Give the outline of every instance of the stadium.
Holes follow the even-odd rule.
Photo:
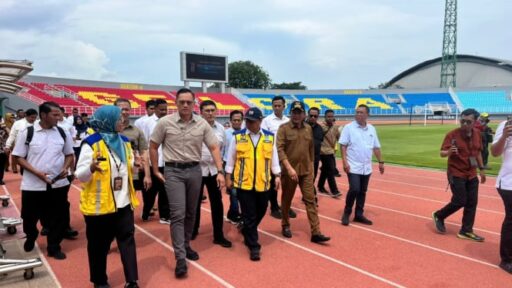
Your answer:
[[[369,122],[375,125],[381,141],[386,168],[385,174],[373,173],[365,213],[376,222],[373,227],[354,223],[347,227],[340,226],[340,217],[349,185],[345,174],[335,180],[344,197],[334,198],[318,193],[318,209],[323,231],[334,239],[327,245],[313,246],[309,240],[309,223],[300,193],[296,193],[291,205],[298,215],[293,225],[294,238],[282,238],[280,222],[266,215],[259,229],[263,250],[262,261],[256,264],[247,259],[242,236],[235,226],[224,224],[225,235],[235,243],[228,251],[211,245],[212,226],[210,206],[203,203],[200,234],[192,243],[201,255],[201,261],[189,261],[190,271],[187,279],[173,279],[174,255],[168,228],[155,221],[142,222],[140,209],[135,210],[135,221],[140,287],[430,287],[509,287],[512,279],[498,267],[501,222],[504,216],[503,203],[496,191],[496,176],[502,164],[500,158],[490,158],[487,182],[480,185],[475,232],[486,237],[484,244],[456,238],[463,214],[458,212],[446,222],[448,233],[443,235],[436,234],[430,213],[450,200],[446,170],[446,158],[439,157],[439,149],[446,133],[459,126],[460,112],[470,107],[490,115],[492,129],[512,114],[512,61],[474,55],[456,54],[457,73],[454,80],[458,85],[440,88],[443,57],[428,59],[400,72],[376,89],[273,90],[269,89],[239,89],[232,87],[190,87],[190,81],[227,83],[227,59],[216,69],[224,75],[182,77],[183,83],[168,85],[147,83],[115,82],[31,75],[34,63],[28,60],[0,60],[0,115],[36,107],[47,100],[57,103],[69,114],[73,110],[91,115],[102,105],[112,105],[118,98],[128,99],[131,104],[131,121],[146,115],[145,102],[154,99],[164,99],[168,104],[168,114],[177,113],[176,92],[186,85],[197,95],[194,110],[198,113],[202,101],[211,100],[217,104],[217,120],[221,123],[229,122],[229,112],[257,107],[267,116],[272,113],[272,99],[276,96],[283,96],[287,104],[298,100],[305,104],[307,110],[316,106],[323,117],[326,110],[334,110],[338,125],[346,125],[352,121],[359,105],[368,105],[370,112]],[[25,281],[17,269],[0,265],[0,284],[5,287],[90,287],[88,270],[84,219],[78,208],[81,183],[75,180],[69,193],[72,226],[80,232],[78,239],[62,242],[68,256],[64,264],[45,255],[46,240],[39,236],[36,249],[28,254],[23,251],[23,232],[0,227],[9,232],[1,236],[0,256],[19,259],[32,258],[42,262],[42,267],[25,269]],[[12,201],[1,210],[2,217],[19,217],[22,200],[20,188],[21,175],[7,173],[2,193]],[[117,246],[113,243],[108,260],[109,281],[114,288],[124,285],[123,270]],[[337,151],[337,167],[342,168],[340,151]],[[224,208],[229,206],[228,197],[223,191]],[[187,75],[186,63],[181,68],[182,75]]]

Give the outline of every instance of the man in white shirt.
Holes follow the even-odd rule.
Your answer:
[[[11,152],[16,141],[16,139],[19,133],[24,130],[29,126],[32,126],[37,119],[38,113],[35,109],[29,109],[25,112],[25,118],[19,120],[14,123],[9,134],[4,150],[7,155]],[[16,161],[15,161],[13,156],[12,163],[12,167],[17,167]],[[13,169],[13,173],[17,173],[17,169]]]
[[[146,101],[146,109],[147,115],[145,115],[141,117],[134,122],[134,126],[141,130],[142,131],[144,131],[144,122],[150,117],[154,114],[155,110],[155,100],[150,100]]]
[[[61,128],[56,126],[61,113],[58,104],[51,102],[44,102],[39,108],[41,121],[22,131],[17,139],[13,155],[17,158],[18,162],[25,170],[21,184],[22,196],[22,208],[21,215],[23,219],[23,229],[27,237],[23,247],[26,252],[32,251],[38,235],[37,222],[44,219],[49,229],[47,240],[48,256],[61,260],[67,257],[61,250],[60,243],[63,238],[66,228],[66,220],[63,216],[68,208],[67,193],[70,184],[67,178],[68,171],[73,162],[73,144],[71,136]]]
[[[243,125],[243,112],[239,110],[234,110],[230,112],[230,121],[231,127],[225,131],[225,135],[226,139],[223,151],[223,159],[224,165],[227,161],[227,151],[229,150],[229,146],[233,137],[233,134],[242,129]],[[241,215],[237,195],[237,191],[235,188],[231,189],[226,188],[230,197],[230,205],[226,216],[228,221],[233,224],[237,224],[240,223]]]
[[[285,99],[281,96],[275,96],[272,100],[272,105],[273,113],[264,118],[261,123],[261,128],[269,131],[276,135],[279,128],[282,124],[289,122],[290,119],[283,114],[286,107]],[[277,191],[275,185],[274,177],[272,176],[271,182],[271,186],[269,191],[268,196],[270,202],[271,216],[278,219],[282,219],[281,211],[277,199]],[[290,218],[296,218],[296,213],[290,208],[289,213]]]
[[[222,194],[216,182],[218,171],[213,158],[207,146],[203,142],[202,147],[202,151],[200,164],[202,172],[202,182],[200,192],[200,196],[197,205],[195,223],[192,238],[193,240],[197,236],[200,224],[201,208],[202,197],[205,185],[206,186],[210,203],[214,240],[213,238],[213,243],[226,248],[232,247],[232,243],[224,237],[223,228],[223,211]],[[217,110],[215,102],[207,100],[200,103],[200,111],[202,116],[208,123],[211,127],[218,141],[219,148],[222,151],[226,141],[225,131],[223,125],[215,121]]]
[[[379,170],[382,175],[384,172],[384,163],[382,159],[380,147],[381,147],[376,131],[373,125],[367,123],[369,112],[369,107],[363,104],[357,107],[354,121],[344,127],[339,141],[342,153],[344,170],[347,174],[349,182],[349,189],[346,199],[346,204],[341,221],[344,226],[349,225],[349,218],[355,201],[356,204],[354,221],[367,225],[371,225],[374,223],[363,215],[366,194],[370,177],[372,172],[372,153],[374,153],[379,163]]]
[[[158,195],[158,210],[161,224],[170,225],[170,219],[169,221],[170,214],[168,198],[165,189],[164,183],[158,179],[152,169],[150,170],[152,186],[147,190],[143,190],[143,206],[142,221],[148,221],[152,209],[157,195]],[[153,107],[154,114],[147,118],[142,124],[143,125],[142,130],[148,143],[152,134],[159,120],[163,117],[167,115],[168,105],[166,101],[162,99],[153,100],[154,105]],[[158,152],[158,163],[149,162],[152,167],[156,165],[162,174],[164,170],[164,161],[162,153],[162,147],[159,147]]]
[[[508,121],[501,122],[496,131],[494,141],[491,148],[491,152],[494,157],[503,156],[503,162],[497,179],[496,180],[496,186],[499,193],[503,200],[505,209],[505,217],[502,226],[501,233],[500,250],[501,262],[498,266],[507,272],[512,274],[512,117],[509,117]]]

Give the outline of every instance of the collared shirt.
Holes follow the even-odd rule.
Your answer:
[[[280,163],[286,158],[299,176],[306,175],[313,172],[314,154],[314,146],[311,126],[304,123],[302,123],[301,127],[296,127],[291,121],[279,127],[277,138],[277,147]],[[283,173],[287,173],[287,172],[283,165]]]
[[[125,207],[130,204],[129,186],[128,179],[128,167],[125,163],[121,162],[121,159],[114,153],[109,153],[109,157],[111,157],[112,161],[110,161],[111,170],[111,175],[112,187],[114,187],[114,178],[118,177],[122,177],[123,181],[122,188],[118,191],[114,191],[114,196],[117,208],[121,208]],[[88,182],[91,180],[92,174],[90,170],[90,166],[92,162],[94,156],[92,147],[89,145],[83,145],[77,164],[75,175],[82,182]],[[134,166],[133,165],[133,156],[132,159],[132,163],[130,163],[130,167]],[[118,163],[119,167],[119,172],[117,168],[116,163]]]
[[[147,140],[148,144],[150,142],[151,136],[155,129],[158,123],[161,118],[158,118],[155,113],[153,115],[149,117],[142,123],[143,127],[142,131]],[[160,146],[158,150],[158,167],[164,167],[164,160],[162,146]],[[150,165],[152,164],[151,162]]]
[[[347,159],[350,166],[350,174],[368,175],[372,173],[372,157],[373,149],[381,147],[376,130],[373,125],[367,123],[365,127],[360,126],[355,120],[343,128],[339,142],[342,146],[347,146]]]
[[[12,154],[16,156],[26,158],[28,162],[36,169],[47,174],[49,179],[52,179],[59,175],[64,167],[65,155],[74,155],[73,142],[69,132],[65,130],[66,136],[65,142],[56,126],[50,129],[43,129],[37,121],[34,125],[34,133],[29,147],[25,144],[27,135],[27,129],[21,131],[17,138],[14,150]],[[47,184],[29,171],[25,170],[23,176],[21,187],[22,190],[35,191],[47,191]],[[65,178],[55,182],[51,187],[57,188],[69,185],[69,181]]]
[[[202,146],[202,152],[200,164],[202,172],[202,176],[207,177],[205,176],[216,175],[218,172],[215,162],[208,147],[203,143]],[[226,136],[224,128],[221,124],[215,121],[212,127],[215,135],[217,138],[219,147],[222,152],[225,145],[226,141]]]
[[[229,143],[229,146],[227,154],[226,167],[225,166],[226,172],[232,174],[233,172],[236,160],[236,141],[235,137],[232,137]],[[272,163],[271,170],[274,175],[281,173],[281,168],[279,164],[279,160],[277,151],[275,137],[274,139],[274,145],[272,153]],[[260,129],[259,133],[254,133],[247,129],[246,132],[250,137],[254,147],[254,143],[258,143],[259,139],[263,135],[263,131]]]
[[[508,137],[505,144],[503,154],[503,160],[501,168],[498,176],[496,180],[496,187],[501,189],[508,190],[512,190],[512,137]],[[493,144],[498,142],[503,135],[503,131],[507,121],[504,121],[498,125],[495,136]]]
[[[9,136],[6,142],[6,147],[8,148],[12,148],[15,143],[18,134],[29,126],[33,126],[33,123],[29,123],[25,118],[14,122],[14,123],[11,128]]]
[[[133,150],[142,153],[147,150],[148,150],[148,143],[145,135],[143,131],[136,127],[130,124],[124,128],[121,134],[127,137],[130,141]]]
[[[264,129],[269,131],[275,134],[276,135],[278,130],[281,125],[286,123],[290,120],[287,116],[283,115],[282,118],[277,117],[274,113],[272,113],[263,119],[261,125],[261,129]]]
[[[309,123],[307,123],[311,126],[313,135],[314,145],[314,151],[315,159],[319,159],[322,143],[324,139],[324,132],[321,125],[318,124],[312,125]]]
[[[340,136],[339,127],[336,125],[329,126],[327,124],[323,125],[322,126],[322,127],[324,135],[323,141],[321,146],[321,150],[320,154],[323,155],[330,155],[335,154],[335,149],[338,142]]]
[[[144,122],[151,116],[145,115],[139,118],[134,122],[134,126],[138,128],[142,131],[144,131],[143,126],[144,128]]]
[[[217,137],[208,123],[200,116],[193,114],[191,121],[185,122],[180,117],[178,112],[174,114],[163,117],[159,120],[150,139],[157,144],[162,144],[163,148],[163,157],[165,162],[176,162],[180,163],[191,162],[199,162],[201,158],[202,143],[205,143],[208,147],[218,144]]]
[[[472,167],[470,157],[474,157],[476,159],[481,152],[482,146],[481,136],[478,129],[473,129],[471,138],[467,137],[461,128],[456,128],[446,134],[440,150],[448,150],[452,147],[452,142],[455,141],[455,145],[458,149],[458,153],[450,155],[447,162],[449,175],[466,179],[472,179],[478,176],[477,175],[476,166]]]

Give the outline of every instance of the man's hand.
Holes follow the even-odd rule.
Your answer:
[[[350,173],[350,166],[348,162],[349,161],[344,161],[343,164],[343,169],[347,175],[348,174]]]
[[[225,184],[225,178],[223,174],[222,173],[218,173],[217,176],[217,184],[219,188],[220,189],[224,188]]]
[[[93,157],[93,160],[91,164],[90,165],[90,169],[91,173],[98,172],[103,172],[103,171],[100,167],[100,161],[97,159],[101,157],[101,153],[97,151],[96,156],[97,157]]]
[[[458,148],[456,146],[452,145],[448,151],[448,156],[451,156],[453,154],[457,155],[458,153]]]
[[[4,149],[3,149],[6,155],[9,155],[11,151],[12,150],[8,147],[4,147]]]
[[[380,174],[384,174],[384,169],[385,171],[384,167],[384,163],[383,162],[379,162],[379,168]]]
[[[162,173],[159,173],[161,172],[157,169],[154,169],[153,172],[156,178],[163,183],[165,183],[165,178]]]
[[[480,172],[481,184],[484,184],[486,181],[486,176],[484,171],[482,169]]]
[[[233,181],[229,178],[231,177],[226,177],[225,181],[226,189],[230,190],[231,188],[232,190],[233,185]]]
[[[508,125],[504,127],[503,132],[503,137],[508,138],[508,137],[512,137],[512,125]]]
[[[276,176],[275,179],[275,189],[276,191],[280,189],[281,183],[281,178],[280,176]]]
[[[152,185],[152,181],[150,175],[145,175],[144,179],[143,180],[144,189],[147,190],[149,190],[150,189]]]
[[[290,167],[288,170],[288,175],[293,181],[298,182],[298,176],[296,172],[293,168],[294,167]]]
[[[38,172],[37,174],[36,172],[36,176],[40,179],[46,183],[51,185],[52,183],[52,181],[49,177],[48,179],[48,175],[42,172]]]

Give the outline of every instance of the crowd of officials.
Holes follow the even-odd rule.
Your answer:
[[[184,88],[176,93],[177,112],[168,116],[168,103],[161,99],[146,102],[147,114],[130,124],[131,103],[125,99],[117,99],[113,105],[100,106],[89,120],[88,114],[79,114],[75,108],[69,117],[58,104],[51,102],[41,104],[38,111],[33,109],[5,115],[0,128],[0,168],[0,184],[3,184],[4,171],[21,172],[23,176],[21,184],[23,229],[26,235],[24,251],[32,251],[39,234],[47,236],[47,256],[61,260],[67,257],[61,246],[62,239],[75,239],[80,235],[70,225],[69,188],[76,177],[82,184],[79,206],[85,220],[90,279],[95,287],[109,287],[106,271],[107,257],[112,241],[117,240],[125,275],[126,287],[138,287],[137,256],[134,235],[134,210],[140,204],[135,191],[142,192],[142,221],[158,220],[161,224],[168,225],[175,254],[175,277],[180,278],[187,274],[187,260],[198,261],[199,255],[190,245],[199,232],[204,187],[207,192],[210,205],[213,230],[213,244],[229,249],[233,244],[223,233],[224,217],[239,228],[252,261],[260,261],[261,247],[258,238],[258,226],[264,217],[270,204],[270,215],[281,220],[282,236],[292,238],[291,219],[297,216],[290,206],[298,185],[311,229],[311,242],[321,244],[330,240],[320,229],[317,192],[340,198],[341,194],[334,178],[340,176],[336,163],[336,154],[340,153],[349,187],[340,221],[342,225],[348,225],[355,204],[354,222],[369,225],[374,223],[363,214],[369,181],[373,171],[372,158],[377,159],[379,172],[383,174],[385,169],[376,128],[368,122],[370,108],[359,104],[353,121],[343,127],[336,124],[333,110],[326,110],[320,122],[320,109],[313,107],[307,111],[303,102],[295,101],[287,104],[281,95],[272,99],[273,113],[264,118],[261,110],[253,107],[245,111],[231,111],[228,126],[216,120],[217,104],[209,100],[201,102],[198,114],[194,112],[196,98],[191,90]],[[473,231],[480,182],[485,183],[489,143],[493,157],[503,155],[503,164],[495,185],[504,202],[506,214],[501,233],[501,268],[512,274],[512,120],[500,123],[495,134],[488,128],[489,116],[468,108],[461,113],[460,127],[449,132],[442,143],[440,155],[448,158],[447,176],[453,197],[447,205],[431,214],[438,233],[446,233],[444,220],[460,209],[464,210],[461,228],[456,237],[481,242],[485,240]],[[229,197],[229,207],[225,213],[221,192],[224,188]],[[37,222],[43,227],[39,232]]]

